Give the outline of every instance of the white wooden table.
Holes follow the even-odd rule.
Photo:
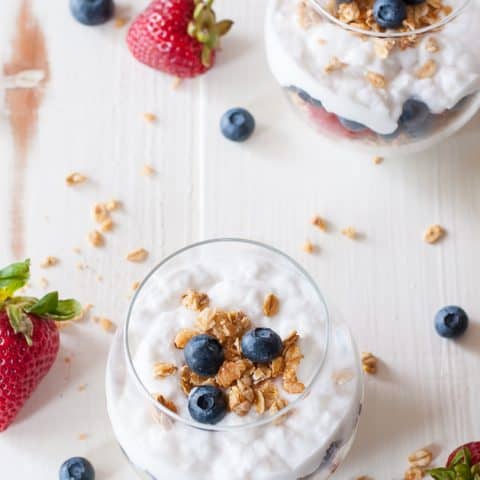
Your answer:
[[[32,292],[42,295],[41,276],[65,294],[95,305],[93,314],[112,318],[119,326],[125,317],[131,285],[165,255],[195,240],[219,236],[238,236],[260,240],[277,246],[304,263],[319,282],[334,315],[347,319],[362,350],[372,350],[382,361],[378,376],[366,378],[366,404],[358,436],[350,456],[335,478],[350,480],[366,474],[377,480],[402,479],[408,453],[430,444],[440,461],[459,443],[480,438],[479,390],[480,314],[479,288],[480,256],[480,179],[478,117],[455,137],[424,154],[402,158],[388,157],[382,165],[374,166],[369,156],[334,148],[314,135],[292,114],[268,70],[263,45],[264,2],[253,0],[218,0],[218,14],[235,19],[235,27],[224,43],[217,67],[207,75],[172,89],[172,79],[138,64],[130,55],[124,43],[126,28],[115,28],[113,23],[97,28],[82,27],[70,17],[66,1],[2,0],[0,7],[0,61],[9,75],[31,68],[43,70],[47,78],[36,88],[6,92],[0,115],[0,147],[2,167],[0,178],[0,264],[29,256],[33,261]],[[53,480],[63,459],[79,454],[90,458],[97,468],[99,479],[126,480],[134,476],[117,448],[105,410],[104,369],[111,336],[89,320],[62,331],[62,348],[57,364],[24,409],[15,425],[0,436],[1,478]],[[444,341],[434,333],[432,321],[437,309],[447,303],[458,303],[468,311],[473,321],[467,336],[459,342]],[[231,106],[245,106],[255,114],[259,129],[249,142],[241,145],[228,142],[219,133],[218,122],[222,113]],[[91,248],[85,237],[94,227],[90,209],[94,202],[120,199],[125,207],[114,216],[117,226],[102,249]],[[431,223],[441,223],[449,233],[439,245],[429,246],[422,241],[422,231]],[[330,223],[330,232],[324,235],[308,225],[312,213],[322,214]],[[134,264],[125,261],[126,253],[141,246],[151,253],[146,263]],[[87,175],[90,181],[74,188],[65,186],[65,176],[74,170]],[[361,241],[349,241],[338,232],[351,224],[365,236]],[[58,256],[62,263],[48,270],[38,268],[46,255]],[[320,246],[317,254],[310,256],[300,250],[306,237]],[[131,16],[142,9],[146,1],[123,1]],[[151,164],[157,172],[152,178],[140,175],[144,164]],[[159,121],[149,125],[141,115],[153,111]],[[79,260],[90,267],[80,272],[76,266]]]

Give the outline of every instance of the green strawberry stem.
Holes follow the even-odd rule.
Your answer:
[[[201,58],[202,64],[206,67],[210,67],[212,62],[212,57],[213,51],[217,49],[220,41],[220,37],[224,36],[232,27],[234,21],[228,20],[216,21],[216,16],[212,6],[214,0],[194,0],[195,6],[193,17],[188,26],[188,34],[202,44],[202,49]]]
[[[30,277],[30,259],[23,262],[15,263],[0,270],[0,310],[5,309],[11,326],[15,333],[23,335],[28,345],[32,345],[33,325],[30,315],[34,315],[39,318],[60,321],[66,321],[75,318],[81,314],[82,308],[79,302],[73,299],[60,300],[57,292],[50,292],[40,299],[34,297],[12,296],[16,291],[26,285]]]
[[[472,465],[472,458],[470,450],[467,448],[461,448],[456,454],[446,468],[439,468],[428,470],[426,473],[436,480],[480,480],[480,464]]]

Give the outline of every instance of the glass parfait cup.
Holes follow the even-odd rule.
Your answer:
[[[269,0],[265,31],[267,58],[272,72],[296,112],[320,134],[338,143],[387,153],[393,148],[405,153],[423,150],[455,133],[471,119],[479,108],[480,70],[480,51],[477,47],[477,27],[480,21],[480,3],[474,0],[429,0],[413,6],[414,0],[406,0],[407,17],[400,30],[382,29],[374,21],[372,0]]]
[[[219,479],[227,476],[231,479],[291,480],[308,477],[317,480],[328,479],[344,459],[353,441],[360,415],[363,396],[363,379],[358,352],[346,324],[330,319],[325,302],[315,282],[301,266],[285,254],[271,247],[255,242],[237,239],[215,239],[191,245],[164,259],[145,279],[133,298],[124,328],[117,333],[112,344],[107,366],[106,379],[107,408],[115,435],[121,448],[140,478],[157,480],[203,478]],[[145,309],[155,308],[154,299],[160,284],[164,287],[176,282],[177,273],[205,254],[226,262],[232,255],[259,255],[296,274],[315,300],[315,332],[319,339],[319,355],[302,376],[306,389],[278,413],[245,419],[229,413],[223,422],[214,425],[201,424],[180,412],[174,413],[156,400],[138,369],[136,360],[139,330],[136,325]]]

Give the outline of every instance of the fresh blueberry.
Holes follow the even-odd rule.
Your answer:
[[[114,10],[114,5],[113,0],[70,0],[70,7],[73,17],[79,22],[85,25],[93,26],[102,24],[108,21],[113,16]]]
[[[289,89],[297,93],[297,94],[301,99],[310,104],[317,107],[321,107],[323,106],[321,101],[316,99],[312,97],[305,91],[297,87],[293,86],[292,85]],[[354,0],[349,0],[352,1]]]
[[[405,128],[408,132],[414,133],[416,129],[417,129],[425,125],[430,116],[430,112],[428,106],[424,103],[420,101],[413,99],[408,99],[404,104],[402,113],[399,119],[399,124]]]
[[[360,132],[366,130],[367,128],[366,126],[362,124],[342,117],[338,117],[341,124],[348,130],[352,132]]]
[[[341,443],[340,441],[333,441],[328,447],[322,460],[321,467],[324,467],[330,464],[334,459],[339,449],[340,449]]]
[[[95,480],[95,472],[93,467],[90,462],[86,459],[81,457],[73,457],[64,462],[60,468],[59,477],[60,480]]]
[[[194,388],[189,394],[188,405],[189,412],[193,419],[201,423],[210,424],[215,424],[224,418],[227,410],[226,400],[222,390],[214,386],[207,385]]]
[[[248,139],[255,129],[255,120],[251,113],[242,108],[232,108],[225,113],[221,118],[220,127],[223,134],[227,139],[237,142],[242,142]]]
[[[375,20],[380,27],[391,29],[400,27],[407,16],[406,6],[403,0],[375,0],[373,11]]]
[[[279,335],[269,328],[256,328],[249,331],[242,337],[241,344],[242,351],[245,357],[254,362],[261,363],[268,363],[281,354],[283,346],[283,343]]]
[[[184,351],[185,360],[189,368],[195,373],[202,376],[211,376],[217,373],[224,360],[224,352],[222,346],[216,338],[210,335],[205,334],[201,334],[193,337],[186,345]]]
[[[435,327],[438,334],[443,337],[448,338],[455,338],[464,334],[468,327],[469,320],[465,311],[457,306],[446,306],[438,311],[435,317]]]

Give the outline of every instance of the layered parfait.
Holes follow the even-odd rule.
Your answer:
[[[480,2],[474,0],[270,0],[266,23],[266,40],[268,60],[272,71],[281,86],[285,88],[294,106],[310,124],[322,132],[337,139],[344,139],[374,146],[409,146],[411,150],[424,148],[454,132],[468,121],[477,110],[480,84],[480,51],[477,47],[477,30],[480,20]]]
[[[328,478],[344,457],[354,436],[361,406],[362,380],[357,352],[345,326],[329,321],[325,305],[315,284],[299,266],[280,252],[252,242],[220,240],[195,245],[166,260],[144,281],[133,302],[125,330],[119,334],[110,354],[107,378],[107,404],[114,431],[122,448],[138,472],[157,480],[172,478],[212,478],[292,480],[313,474],[318,479]]]

